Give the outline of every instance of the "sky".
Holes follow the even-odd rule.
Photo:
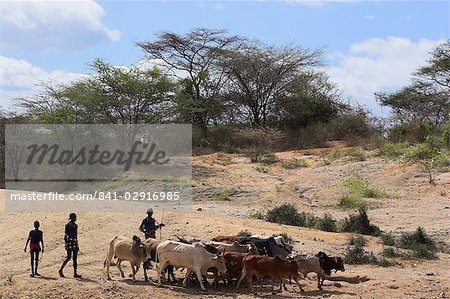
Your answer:
[[[171,31],[182,34],[192,29],[202,27],[226,30],[230,33],[261,40],[266,43],[280,46],[288,44],[310,49],[324,49],[324,70],[343,92],[343,96],[353,104],[360,104],[376,115],[385,115],[389,112],[375,101],[374,92],[393,92],[408,84],[414,71],[426,62],[429,52],[438,44],[449,39],[450,25],[450,1],[329,0],[227,1],[97,1],[91,0],[67,1],[0,1],[0,106],[4,110],[18,110],[13,99],[38,93],[41,82],[67,83],[91,72],[88,64],[99,57],[114,65],[130,66],[146,58],[144,53],[135,43],[155,40],[156,34],[162,31]]]

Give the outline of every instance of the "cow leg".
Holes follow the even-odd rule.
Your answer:
[[[274,292],[274,286],[275,280],[274,276],[271,280],[272,282],[271,291],[272,295],[276,294]]]
[[[246,276],[247,272],[246,274],[246,269],[244,266],[244,270],[243,268],[241,276],[239,279],[237,285],[235,289],[237,291],[239,288],[242,281]]]
[[[172,266],[168,266],[167,269],[168,278],[169,282],[171,277],[172,279],[173,280],[171,281],[176,282],[176,279],[174,273],[174,267]]]
[[[146,271],[146,267],[144,266],[143,265],[144,277],[144,281],[147,282],[149,281],[148,278]]]
[[[198,269],[194,269],[195,272],[198,280],[200,284],[202,290],[205,291],[206,291],[206,287],[205,289],[203,282],[202,281],[203,279],[202,274],[200,270],[201,269],[196,268]]]
[[[187,282],[189,278],[191,271],[192,273],[191,269],[188,269],[185,275],[185,277],[183,281],[183,286],[186,287],[187,287]]]
[[[284,279],[280,279],[280,290],[281,288],[281,283],[285,291],[286,290],[287,290],[286,284],[286,280]],[[291,285],[292,284],[291,282],[291,278],[289,275],[289,280]]]
[[[117,266],[120,272],[121,277],[124,278],[125,278],[125,276],[123,271],[121,267],[121,261],[119,258],[116,265]]]
[[[162,286],[161,278],[162,274],[162,273],[166,267],[167,265],[167,263],[165,262],[161,262],[161,259],[160,261],[160,265],[159,265],[157,273],[158,277],[158,286]]]
[[[132,271],[132,276],[134,282],[135,280],[135,275],[136,271],[135,268],[134,263],[130,261],[130,263]]]
[[[106,265],[107,275],[107,280],[111,280],[110,273],[110,268],[111,258],[108,253],[108,257],[106,259],[104,264]]]
[[[295,282],[298,286],[299,287],[301,292],[304,292],[304,290],[300,284],[297,278],[297,276],[293,276]]]
[[[207,280],[206,276],[202,276],[203,282],[203,284],[209,287],[209,282]]]
[[[248,272],[247,277],[247,281],[250,289],[252,293],[254,292],[253,285],[253,272]]]

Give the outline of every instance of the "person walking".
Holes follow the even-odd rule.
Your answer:
[[[29,253],[30,251],[31,265],[31,272],[30,276],[33,277],[38,276],[42,276],[38,273],[39,255],[40,251],[44,252],[44,248],[43,233],[40,229],[39,231],[40,224],[38,220],[34,221],[34,227],[35,229],[30,231],[24,248],[24,252],[26,252],[26,249],[28,245],[29,242],[30,244],[30,248]],[[41,243],[42,245],[42,250],[41,247]]]
[[[63,271],[68,262],[72,259],[74,272],[73,278],[81,278],[82,276],[77,273],[77,258],[79,251],[78,241],[77,236],[78,230],[78,226],[76,223],[77,217],[75,213],[71,213],[69,216],[69,222],[65,226],[65,234],[64,239],[65,243],[65,247],[67,254],[67,256],[60,268],[59,273],[60,277],[65,277]]]

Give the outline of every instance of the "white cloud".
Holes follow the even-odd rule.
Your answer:
[[[374,92],[391,91],[397,90],[410,83],[411,75],[419,67],[425,63],[429,53],[436,45],[443,41],[435,41],[426,39],[422,39],[416,42],[404,37],[389,37],[385,39],[375,38],[353,44],[347,54],[339,53],[332,54],[332,58],[337,61],[336,64],[327,68],[327,72],[332,80],[337,83],[347,96],[371,109],[376,113],[380,109],[374,97]]]
[[[0,1],[0,27],[2,48],[13,51],[22,49],[41,50],[54,49],[66,51],[71,51],[90,46],[105,41],[115,41],[120,39],[120,31],[108,28],[101,20],[105,13],[101,6],[92,0],[66,1],[43,1],[36,0],[32,1]]]
[[[375,20],[375,16],[371,15],[366,15],[363,17],[367,20],[371,21]]]
[[[0,56],[0,104],[3,106],[12,106],[11,99],[21,97],[35,93],[38,91],[38,85],[43,82],[66,83],[70,82],[82,77],[82,74],[60,71],[55,71],[49,72],[38,67],[34,66],[25,60],[12,58],[4,56]]]

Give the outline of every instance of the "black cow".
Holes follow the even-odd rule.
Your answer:
[[[261,254],[266,254],[271,257],[275,257],[276,256],[282,258],[286,258],[292,251],[284,246],[277,243],[273,237],[265,238],[263,239],[255,237],[248,236],[244,236],[238,239],[238,243],[243,244],[249,244],[253,243],[258,249]]]

